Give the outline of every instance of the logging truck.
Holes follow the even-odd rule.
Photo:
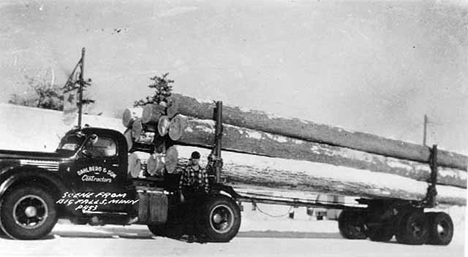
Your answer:
[[[163,168],[154,168],[161,173],[146,176],[144,166],[131,169],[130,150],[126,136],[116,130],[88,127],[72,129],[62,139],[56,151],[52,153],[29,152],[0,150],[0,222],[1,232],[14,239],[39,239],[50,233],[58,219],[69,219],[72,223],[80,225],[88,224],[95,225],[116,224],[120,225],[145,224],[154,235],[181,239],[186,230],[183,218],[184,205],[180,200],[178,187],[180,176],[177,172],[168,172]],[[369,238],[374,241],[390,241],[395,235],[397,242],[407,244],[425,244],[448,245],[453,237],[453,224],[449,215],[442,212],[425,212],[426,208],[434,207],[436,203],[437,167],[437,147],[432,147],[430,162],[431,177],[427,191],[419,193],[426,195],[422,200],[410,200],[401,198],[365,195],[357,200],[359,204],[355,206],[319,202],[309,199],[268,197],[260,195],[242,193],[223,178],[223,172],[231,167],[227,160],[224,164],[221,155],[223,130],[222,113],[222,102],[217,102],[213,120],[216,126],[214,141],[209,155],[207,168],[210,184],[210,192],[194,214],[198,222],[197,230],[205,235],[209,241],[227,242],[237,235],[241,222],[241,203],[245,202],[342,209],[338,222],[339,231],[345,239],[362,239]],[[342,185],[333,186],[329,188],[330,193],[341,192]],[[316,185],[319,189],[321,182],[310,181],[311,185]],[[166,157],[165,166],[169,165],[170,159]],[[175,159],[175,165],[182,165]]]

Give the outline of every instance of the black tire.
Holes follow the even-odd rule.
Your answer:
[[[391,240],[394,234],[392,225],[390,224],[384,224],[382,225],[374,228],[370,228],[368,234],[369,239],[373,241],[382,242],[387,242]]]
[[[165,236],[165,224],[160,224],[156,225],[154,224],[149,224],[151,225],[147,225],[151,233],[156,236]]]
[[[39,187],[29,186],[27,187],[16,187],[5,195],[0,204],[0,224],[4,232],[11,238],[26,240],[39,239],[50,233],[57,221],[57,213],[54,198],[45,190]]]
[[[399,219],[396,234],[396,239],[398,243],[413,245],[420,245],[424,244],[427,240],[428,236],[428,224],[426,216],[422,210],[417,209],[415,210],[411,210],[403,213]]]
[[[426,213],[428,221],[428,232],[429,236],[428,237],[427,244],[438,245],[448,245],[452,241],[454,230],[454,226],[451,217],[447,213],[441,212],[434,212],[432,213]]]
[[[206,237],[207,240],[213,242],[228,242],[238,234],[241,222],[241,216],[239,207],[233,199],[223,195],[216,195],[207,198],[205,203],[198,214],[199,224],[199,228]]]
[[[343,238],[350,239],[365,239],[367,238],[365,225],[364,224],[363,218],[361,213],[355,211],[343,210],[340,215],[338,219],[338,224],[340,233]]]
[[[169,211],[168,216],[166,223],[162,224],[152,224],[148,225],[149,230],[156,236],[162,236],[178,240],[183,236],[186,231],[186,222],[183,217],[183,213],[180,212],[184,210],[180,208],[176,208]]]

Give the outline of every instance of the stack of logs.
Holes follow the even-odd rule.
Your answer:
[[[130,153],[128,162],[129,162],[128,170],[131,177],[135,178],[140,177],[162,177],[165,171],[173,172],[177,163],[177,156],[175,160],[166,157],[167,153],[171,154],[173,151],[166,148],[167,136],[169,131],[170,119],[175,116],[163,101],[163,104],[147,104],[143,107],[127,108],[124,112],[122,122],[127,129],[124,133],[127,143],[128,149]]]
[[[426,194],[427,182],[431,174],[429,163],[430,157],[430,148],[423,146],[384,138],[369,134],[349,131],[308,121],[278,117],[263,112],[246,110],[235,107],[225,106],[223,112],[223,120],[222,155],[224,164],[221,176],[225,182],[239,189],[260,188],[266,189],[307,191],[377,198],[398,198],[412,200],[422,200]],[[129,144],[129,149],[135,150],[130,158],[135,168],[130,170],[132,176],[142,175],[139,166],[147,164],[146,175],[158,176],[164,172],[173,173],[177,166],[186,163],[191,151],[197,150],[205,157],[210,153],[209,149],[213,147],[215,135],[214,102],[203,102],[193,98],[173,93],[170,99],[170,105],[147,105],[142,108],[126,109],[122,122],[129,128],[125,133]],[[465,190],[467,186],[466,176],[468,157],[456,153],[438,150],[438,199],[440,203],[466,205]]]

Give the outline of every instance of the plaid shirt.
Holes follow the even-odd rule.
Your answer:
[[[180,190],[184,189],[197,190],[203,189],[207,194],[209,190],[209,185],[208,176],[206,170],[198,165],[196,166],[190,166],[190,165],[182,169],[182,175],[180,180],[179,187]],[[194,168],[198,166],[198,169]]]

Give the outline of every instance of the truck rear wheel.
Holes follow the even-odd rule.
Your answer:
[[[241,222],[241,216],[239,207],[235,201],[228,197],[223,195],[215,195],[217,196],[208,197],[205,203],[199,213],[199,222],[201,231],[204,233],[209,241],[220,242],[229,242],[232,238],[236,236],[239,230]]]
[[[5,195],[0,204],[0,225],[5,233],[12,238],[25,240],[38,239],[43,237],[50,233],[57,221],[57,216],[55,202],[52,196],[42,188],[29,186],[27,187],[17,187]]]
[[[418,209],[414,209],[403,213],[399,218],[396,235],[397,242],[405,244],[414,245],[420,245],[424,244],[427,240],[428,236],[428,224],[427,219],[423,211]]]
[[[370,240],[380,242],[387,242],[391,240],[394,234],[393,231],[393,227],[390,225],[386,224],[382,224],[381,226],[374,228],[369,229],[369,231],[368,235]]]
[[[431,213],[426,213],[428,221],[428,231],[429,235],[427,243],[434,245],[448,245],[451,241],[453,236],[454,228],[453,223],[451,217],[447,213],[441,212],[433,212]]]
[[[170,209],[168,215],[166,223],[160,224],[149,224],[148,227],[151,232],[156,236],[162,236],[178,240],[182,237],[186,230],[186,225],[183,216],[184,215],[183,210],[180,206],[178,208]]]
[[[338,224],[340,233],[343,238],[350,239],[366,239],[367,237],[365,230],[364,222],[362,216],[359,212],[348,210],[343,210],[340,215],[338,219]]]

